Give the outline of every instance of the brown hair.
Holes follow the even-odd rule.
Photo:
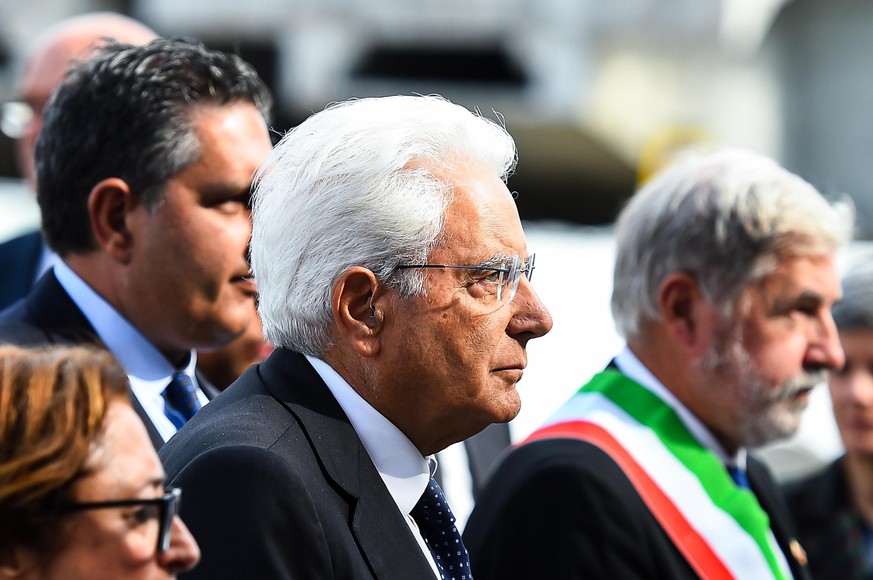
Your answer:
[[[102,432],[106,409],[111,399],[128,396],[129,384],[125,372],[108,352],[86,347],[48,347],[32,349],[0,345],[0,551],[15,544],[45,552],[57,549],[55,529],[60,517],[53,508],[68,492],[71,483],[82,474],[92,446]]]

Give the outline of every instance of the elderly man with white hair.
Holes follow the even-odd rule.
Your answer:
[[[526,343],[550,331],[552,319],[530,285],[534,264],[513,199],[504,182],[516,160],[515,143],[501,126],[435,96],[362,99],[336,104],[308,119],[282,139],[259,177],[253,207],[252,266],[260,291],[259,310],[267,337],[278,346],[268,360],[247,372],[186,425],[160,452],[170,478],[198,498],[183,507],[184,516],[202,547],[203,560],[191,578],[471,578],[467,554],[434,474],[433,454],[498,422],[510,421],[521,408],[516,386],[527,364]]]

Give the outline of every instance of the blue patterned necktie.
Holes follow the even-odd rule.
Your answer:
[[[165,414],[177,429],[181,428],[201,407],[194,385],[188,375],[180,371],[173,375],[171,381],[162,394],[165,400]]]
[[[416,522],[440,572],[442,580],[472,580],[470,569],[469,557],[455,524],[455,519],[441,489],[435,480],[431,477],[428,487],[410,513]]]

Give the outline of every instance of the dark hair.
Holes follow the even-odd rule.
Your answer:
[[[192,110],[199,105],[223,105],[241,101],[254,103],[269,125],[272,100],[269,90],[253,68],[238,56],[208,49],[200,42],[178,38],[161,38],[143,46],[111,43],[102,48],[95,57],[71,69],[49,102],[36,146],[37,197],[41,211],[43,232],[50,247],[62,256],[71,253],[85,253],[95,248],[86,204],[93,187],[103,179],[114,177],[124,180],[150,212],[161,203],[166,182],[198,159],[199,147],[192,125]]]
[[[57,346],[29,349],[0,344],[0,552],[16,544],[41,552],[46,559],[62,546],[57,524],[62,516],[52,509],[69,491],[71,483],[84,473],[85,465],[94,444],[102,435],[107,407],[113,398],[128,402],[129,384],[125,372],[108,352],[85,346],[63,347]]]

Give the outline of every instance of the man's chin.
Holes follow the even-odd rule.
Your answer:
[[[216,321],[203,327],[208,327],[208,331],[204,331],[197,342],[197,350],[210,352],[222,349],[235,340],[244,334],[248,326],[247,322],[238,320],[232,321],[222,320],[224,321]]]
[[[514,400],[508,401],[501,408],[494,416],[492,423],[507,423],[517,417],[521,409],[521,401],[516,392]]]

